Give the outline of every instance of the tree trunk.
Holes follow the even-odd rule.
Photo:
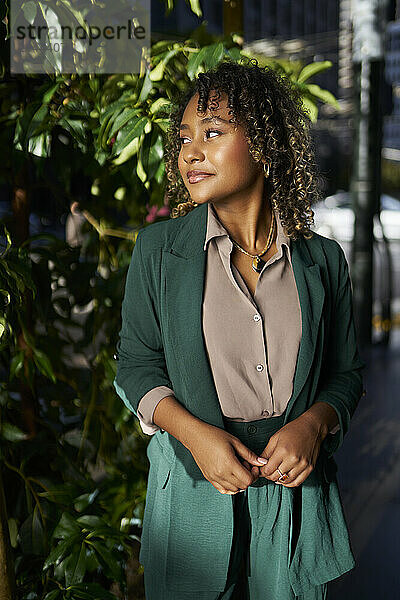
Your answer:
[[[14,567],[10,541],[6,505],[5,497],[2,478],[1,467],[0,469],[0,600],[16,600],[16,591]]]

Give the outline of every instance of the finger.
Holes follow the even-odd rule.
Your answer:
[[[313,467],[309,463],[306,459],[302,459],[295,462],[293,460],[289,461],[282,461],[281,465],[279,465],[279,468],[282,473],[286,473],[290,476],[283,481],[286,483],[290,483],[296,479],[305,470],[311,467],[311,471]],[[278,481],[281,476],[278,470],[272,477],[274,481]]]
[[[225,478],[219,480],[219,483],[223,489],[229,492],[237,493],[240,490],[248,489],[246,488],[252,483],[252,479],[250,474],[245,468],[244,471],[246,474],[246,480],[244,483],[242,477],[238,477],[235,472],[227,473],[225,474]]]
[[[303,483],[307,478],[309,476],[313,469],[312,467],[311,467],[304,470],[298,475],[293,479],[282,482],[277,481],[276,483],[282,485],[286,487],[297,487]]]
[[[263,465],[267,463],[267,459],[263,457],[259,457],[246,446],[237,438],[233,438],[232,443],[238,455],[243,459],[249,462],[250,464],[258,466]]]
[[[272,474],[269,478],[272,482],[276,482],[283,476],[280,474],[289,475],[284,479],[279,482],[288,482],[289,480],[293,480],[301,471],[302,473],[302,469],[297,463],[289,467],[288,463],[282,462]]]
[[[270,438],[266,446],[263,451],[259,456],[261,457],[259,458],[264,458],[268,461],[266,462],[269,463],[271,458],[274,453],[275,452],[278,441],[278,437],[275,432]]]
[[[228,489],[224,486],[219,483],[215,482],[213,483],[211,482],[212,484],[217,490],[219,492],[222,494],[227,494],[232,495],[237,492],[235,492],[232,490]]]
[[[293,470],[285,470],[281,467],[279,467],[280,471],[281,472],[277,471],[271,476],[270,480],[276,483],[285,483],[283,484],[289,483],[289,482],[294,480],[295,477],[293,475]]]
[[[234,455],[231,465],[232,470],[230,474],[225,473],[225,477],[229,477],[229,483],[232,485],[236,485],[238,489],[243,489],[248,487],[254,480],[254,476],[249,469],[246,468],[242,461],[247,460],[239,456]],[[248,467],[253,467],[250,463]]]
[[[242,461],[243,467],[244,465],[246,469],[250,471],[252,470],[252,465],[250,465],[250,464],[247,460],[243,459],[241,459]]]
[[[278,474],[277,469],[282,464],[284,459],[283,456],[276,455],[276,452],[269,460],[268,464],[260,468],[260,474],[264,477],[273,481],[277,478],[276,475]]]
[[[253,476],[250,471],[244,468],[239,473],[235,471],[231,473],[230,478],[230,482],[232,486],[236,486],[238,490],[239,489],[244,489],[248,487],[253,481]],[[228,489],[231,489],[228,487],[227,485]]]

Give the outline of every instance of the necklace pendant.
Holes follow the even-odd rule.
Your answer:
[[[257,257],[255,257],[252,262],[252,269],[256,272],[260,273],[265,263],[261,258]]]

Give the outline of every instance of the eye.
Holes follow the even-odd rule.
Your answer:
[[[210,129],[206,129],[205,131],[206,135],[213,133],[222,134],[222,131],[218,130]],[[179,141],[181,145],[184,145],[184,140],[190,138],[184,137],[179,137]],[[212,137],[211,139],[213,139]]]
[[[218,130],[210,129],[206,129],[205,133],[207,134],[210,133],[216,133],[221,134],[222,132]]]

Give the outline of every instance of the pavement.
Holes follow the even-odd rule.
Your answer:
[[[367,394],[360,401],[342,446],[335,454],[335,459],[338,464],[338,482],[350,534],[351,543],[357,567],[330,583],[329,600],[400,600],[400,375],[400,332],[395,330],[389,347],[374,346],[367,352],[360,352],[367,365],[364,371],[364,384]]]

